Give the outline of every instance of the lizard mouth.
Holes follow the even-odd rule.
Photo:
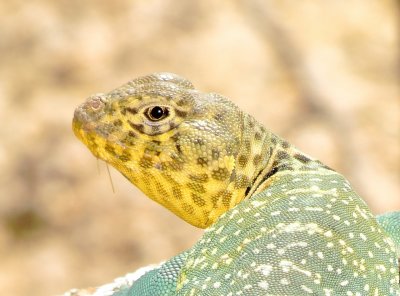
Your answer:
[[[82,141],[92,152],[97,157],[103,159],[104,157],[98,153],[97,145],[101,144],[101,139],[107,140],[112,135],[110,134],[109,127],[106,123],[102,123],[102,118],[105,114],[105,109],[107,101],[104,94],[97,94],[90,97],[75,110],[72,125],[74,133],[80,141]]]

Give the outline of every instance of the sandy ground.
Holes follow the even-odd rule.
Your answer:
[[[165,259],[189,247],[200,237],[201,231],[191,227],[145,197],[113,169],[111,175],[116,189],[113,193],[104,163],[98,162],[72,134],[71,124],[74,108],[91,94],[110,90],[135,77],[157,71],[175,72],[192,80],[199,90],[223,93],[271,129],[299,147],[345,175],[376,214],[400,208],[400,175],[399,18],[399,3],[395,0],[310,1],[222,1],[180,1],[176,0],[122,1],[12,1],[0,1],[0,295],[53,295],[75,287],[98,285],[138,267]]]

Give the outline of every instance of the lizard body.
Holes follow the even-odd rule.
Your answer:
[[[105,295],[305,295],[400,295],[398,266],[396,250],[400,244],[400,212],[375,218],[366,205],[341,175],[300,151],[266,129],[253,118],[221,95],[198,92],[188,80],[169,73],[157,73],[133,80],[107,94],[98,94],[91,97],[74,112],[73,129],[78,138],[99,158],[111,164],[147,195],[192,225],[206,229],[202,239],[190,249],[149,271],[137,279],[114,286]]]

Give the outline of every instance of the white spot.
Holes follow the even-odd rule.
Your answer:
[[[251,239],[247,238],[246,237],[243,241],[243,244],[247,244],[251,242]]]
[[[264,276],[268,276],[271,272],[273,269],[274,268],[270,265],[267,265],[263,264],[259,266],[255,269],[257,272],[261,272]]]
[[[293,264],[292,269],[302,273],[309,277],[311,276],[311,272],[310,271],[301,269],[295,265],[294,266]]]
[[[318,207],[305,207],[306,212],[307,211],[322,212],[323,210],[322,208]]]
[[[343,286],[347,286],[349,282],[350,281],[346,280],[339,283],[341,284],[339,285]]]
[[[378,264],[380,265],[376,265],[376,269],[381,271],[382,272],[386,272],[386,267],[382,264]]]
[[[258,207],[262,206],[262,205],[266,204],[266,201],[262,202],[255,200],[251,202],[252,205],[257,208]]]
[[[322,179],[318,178],[310,178],[311,182],[312,181],[320,182],[323,181]]]
[[[295,207],[291,207],[287,210],[290,212],[296,212],[300,211],[300,209]]]
[[[290,269],[293,265],[293,263],[287,260],[282,260],[279,264],[281,268],[282,266],[282,271],[288,273],[286,272],[290,272]]]
[[[311,294],[313,293],[313,290],[304,285],[301,285],[301,288],[308,293]]]
[[[266,281],[260,281],[258,284],[259,287],[265,290],[267,290],[269,285]]]
[[[322,252],[317,252],[317,254],[318,258],[323,259],[324,257]]]
[[[221,285],[221,283],[219,282],[215,282],[213,285],[214,288],[219,288]]]
[[[288,279],[284,278],[283,277],[280,281],[281,284],[284,285],[289,285],[290,281],[289,283]]]
[[[225,237],[220,238],[219,242],[222,243],[227,239],[227,236],[223,236]]]
[[[216,230],[216,233],[219,234],[221,233],[224,227],[223,224],[222,226],[217,229],[219,230]]]

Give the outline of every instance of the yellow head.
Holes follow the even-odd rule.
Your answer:
[[[252,175],[259,164],[237,167],[238,158],[246,155],[249,162],[250,148],[243,144],[243,113],[232,103],[219,95],[199,93],[189,81],[170,73],[158,73],[136,79],[107,94],[98,94],[91,97],[76,109],[73,121],[73,128],[76,135],[92,152],[97,157],[111,164],[149,197],[167,208],[192,225],[203,228],[213,223],[220,215],[243,199],[250,185]]]

